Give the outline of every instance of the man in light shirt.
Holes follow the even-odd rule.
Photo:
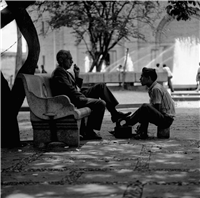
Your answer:
[[[163,64],[163,70],[167,72],[168,78],[168,87],[170,88],[171,92],[174,92],[174,90],[171,80],[173,76],[171,71],[169,67],[167,66],[165,65],[167,64]]]
[[[167,90],[160,84],[156,82],[157,76],[157,74],[155,69],[149,68],[145,68],[145,66],[142,70],[141,79],[140,77],[141,84],[147,86],[150,99],[150,104],[144,104],[131,115],[124,119],[127,122],[122,126],[132,126],[136,124],[136,123],[140,123],[140,126],[138,130],[138,134],[134,137],[137,139],[144,139],[148,138],[148,133],[147,135],[148,128],[148,124],[151,123],[156,124],[154,125],[159,126],[162,128],[166,128],[170,127],[174,120],[175,114],[175,109],[174,102],[171,97]]]

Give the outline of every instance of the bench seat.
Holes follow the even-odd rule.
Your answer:
[[[80,138],[81,121],[87,118],[91,113],[91,109],[87,107],[79,108],[79,109],[74,106],[66,95],[52,96],[50,85],[50,74],[36,74],[38,75],[20,74],[22,79],[28,104],[30,109],[30,119],[32,124],[33,130],[33,135],[34,145],[37,147],[42,147],[47,145],[48,143],[57,141],[62,142],[69,146],[80,146]]]

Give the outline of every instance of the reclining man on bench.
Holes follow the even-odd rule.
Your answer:
[[[73,69],[74,73],[74,76],[68,71],[71,67],[73,63],[73,59],[71,55],[70,51],[64,50],[60,50],[56,56],[58,64],[57,68],[53,71],[51,81],[51,86],[52,92],[54,96],[59,95],[67,95],[70,99],[73,104],[78,108],[85,107],[89,107],[92,111],[91,115],[88,118],[88,120],[84,130],[82,130],[81,134],[83,137],[83,139],[102,139],[102,137],[97,134],[94,130],[100,130],[102,124],[105,108],[109,111],[111,115],[111,119],[113,123],[117,122],[119,119],[123,119],[132,113],[131,112],[127,113],[123,113],[116,110],[116,106],[119,104],[115,97],[106,85],[107,84],[101,83],[97,84],[89,88],[81,88],[83,79],[79,78],[80,69],[75,64]]]

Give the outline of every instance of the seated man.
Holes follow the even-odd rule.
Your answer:
[[[142,70],[142,72],[140,80],[142,85],[146,85],[148,87],[148,91],[150,98],[150,104],[144,104],[137,110],[131,115],[124,119],[127,122],[122,126],[132,126],[139,122],[140,124],[138,131],[138,134],[134,137],[137,139],[144,139],[148,137],[147,131],[149,122],[161,127],[162,128],[166,128],[170,127],[173,122],[175,115],[175,109],[174,102],[171,97],[170,95],[165,88],[156,81],[157,77],[157,73],[156,73],[155,69],[149,68],[145,68],[145,66]]]
[[[88,119],[84,132],[85,134],[82,133],[84,139],[103,139],[95,133],[94,130],[100,130],[105,110],[105,106],[111,114],[111,118],[112,122],[116,122],[120,119],[124,118],[131,113],[126,113],[118,112],[115,107],[118,105],[118,102],[106,85],[103,83],[95,85],[89,88],[81,88],[83,79],[79,78],[80,69],[74,64],[74,68],[73,69],[75,76],[74,76],[67,70],[71,68],[73,61],[70,51],[61,50],[57,53],[57,57],[58,67],[52,72],[51,86],[53,95],[67,95],[70,99],[73,104],[78,108],[85,107],[89,107],[92,111],[92,112]]]

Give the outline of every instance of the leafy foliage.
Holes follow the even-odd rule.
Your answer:
[[[145,36],[142,32],[142,28],[146,25],[148,25],[152,28],[154,28],[155,20],[159,17],[159,13],[163,12],[159,8],[159,3],[154,1],[44,1],[43,3],[39,2],[38,6],[40,13],[44,14],[45,11],[48,11],[49,21],[50,28],[57,29],[64,26],[72,28],[73,33],[76,37],[76,43],[77,45],[84,41],[87,48],[88,53],[93,61],[90,71],[97,65],[97,71],[100,71],[102,63],[107,57],[108,53],[111,49],[122,41],[136,38],[137,39],[145,40]]]
[[[177,20],[185,20],[185,21],[190,19],[192,15],[194,15],[200,12],[200,1],[178,1],[172,0],[174,1],[168,1],[169,5],[166,7],[167,13],[173,17]]]

